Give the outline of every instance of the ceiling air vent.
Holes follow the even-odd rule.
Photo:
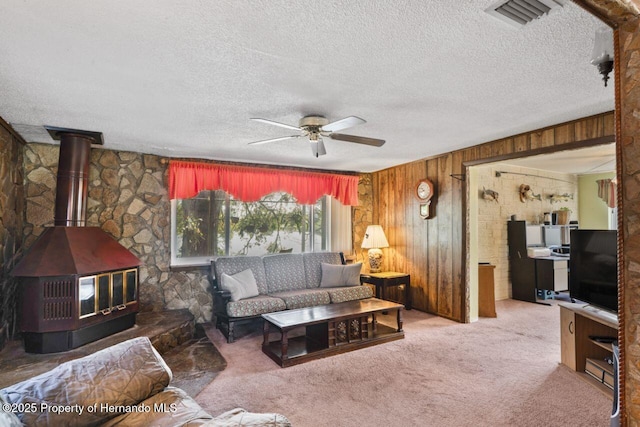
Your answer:
[[[510,0],[506,1],[502,0],[484,11],[501,20],[517,27],[521,27],[542,16],[549,13],[554,7],[562,6],[561,2],[556,0]]]

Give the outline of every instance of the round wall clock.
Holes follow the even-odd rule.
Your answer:
[[[423,201],[429,201],[433,195],[433,183],[427,179],[422,179],[418,184],[416,190],[416,194],[418,198]]]
[[[425,219],[429,217],[430,213],[429,210],[431,202],[431,199],[434,193],[433,183],[429,179],[420,180],[416,188],[416,194],[417,198],[421,201],[420,206],[419,212],[421,217]]]

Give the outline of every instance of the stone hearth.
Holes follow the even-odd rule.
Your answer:
[[[200,324],[196,327],[193,316],[187,309],[158,312],[143,312],[138,314],[136,325],[132,328],[66,352],[46,354],[25,353],[22,342],[17,340],[7,342],[6,346],[0,353],[0,389],[48,371],[64,362],[85,356],[123,341],[141,336],[148,336],[156,349],[162,354],[173,373],[172,385],[182,388],[192,396],[196,395],[221,371],[226,367],[226,362],[215,347],[206,336]]]

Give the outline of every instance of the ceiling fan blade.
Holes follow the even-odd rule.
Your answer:
[[[365,120],[355,116],[351,116],[335,121],[326,125],[322,126],[322,132],[333,132],[341,130],[361,124],[366,123]]]
[[[249,145],[255,145],[273,142],[278,141],[295,138],[299,138],[303,136],[301,135],[293,135],[291,136],[287,136],[276,138],[274,138],[263,140],[251,142],[250,141]]]
[[[250,120],[256,121],[285,128],[295,130],[300,130],[302,129],[296,126],[285,124],[266,119],[260,118],[251,118]]]
[[[368,145],[378,147],[380,147],[385,144],[385,140],[371,138],[351,135],[344,134],[332,133],[329,137],[335,140],[339,140],[356,143]]]
[[[324,155],[326,155],[326,150],[322,139],[320,138],[316,141],[310,141],[311,149],[314,156],[317,157]]]

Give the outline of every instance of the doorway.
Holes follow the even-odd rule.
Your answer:
[[[507,221],[514,218],[530,224],[543,224],[546,214],[564,208],[570,211],[570,220],[579,227],[594,229],[609,229],[612,223],[611,215],[616,213],[598,195],[598,180],[615,179],[615,143],[610,143],[505,160],[495,160],[467,166],[467,187],[468,243],[469,263],[468,272],[470,296],[470,321],[478,320],[479,287],[477,266],[483,262],[494,266],[494,278],[495,300],[507,299],[512,297],[509,267],[507,232]],[[526,196],[521,195],[523,188],[528,190]]]

